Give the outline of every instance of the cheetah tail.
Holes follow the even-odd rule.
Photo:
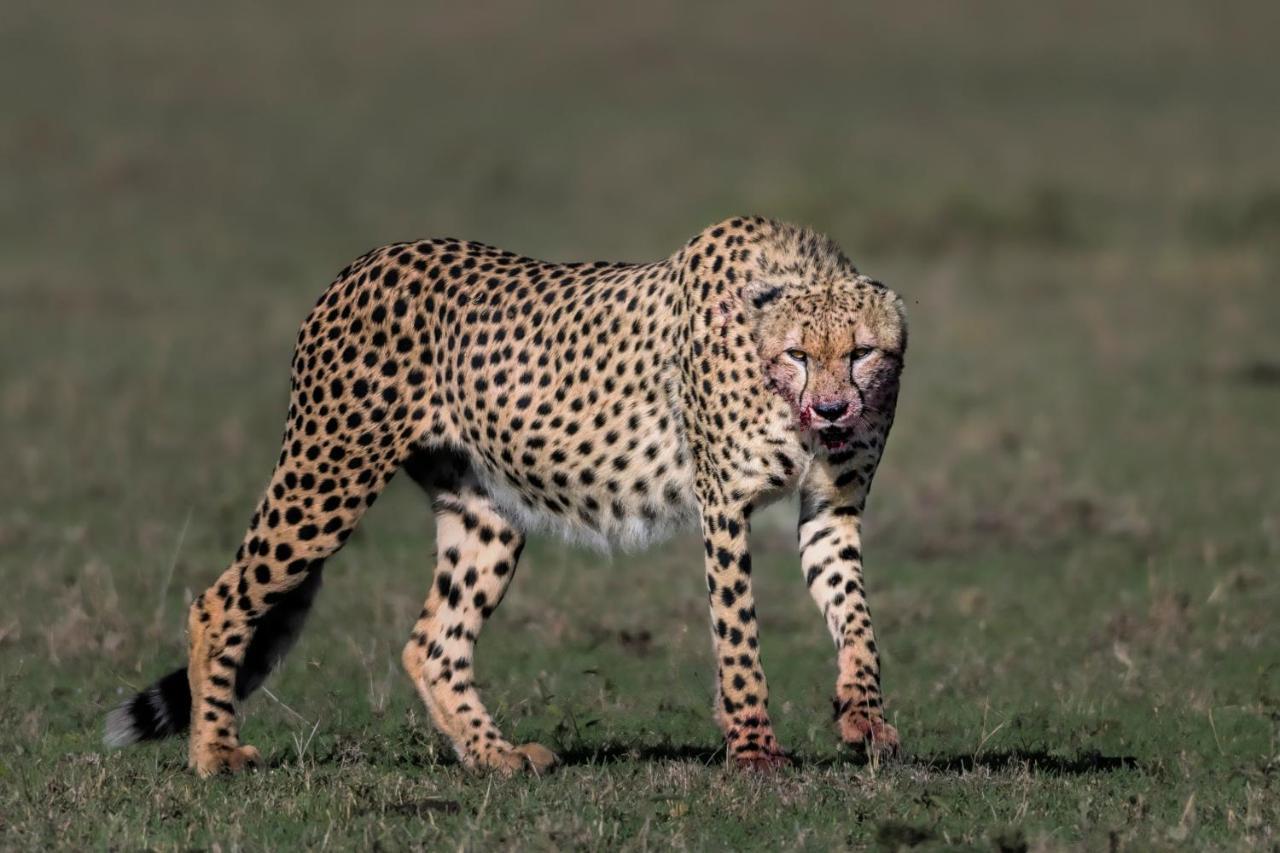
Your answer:
[[[141,741],[159,739],[179,734],[187,730],[190,724],[191,697],[186,668],[182,667],[168,674],[109,713],[104,725],[104,743],[110,748],[119,748]]]

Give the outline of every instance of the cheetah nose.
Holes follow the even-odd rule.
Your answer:
[[[843,401],[833,401],[831,402],[815,403],[812,407],[815,414],[829,421],[834,422],[840,418],[846,411],[848,407],[848,403]]]

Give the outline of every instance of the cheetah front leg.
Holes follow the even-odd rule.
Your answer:
[[[897,730],[885,721],[881,690],[879,656],[864,588],[861,548],[861,515],[877,458],[868,458],[865,453],[849,452],[815,462],[801,488],[801,515],[798,532],[802,568],[811,595],[821,609],[837,649],[838,674],[834,702],[836,721],[843,742],[875,752],[894,753],[900,745]]]
[[[450,740],[462,763],[469,768],[494,770],[505,775],[528,769],[540,775],[558,761],[551,751],[535,742],[516,746],[504,739],[481,701],[474,682],[474,649],[481,627],[501,601],[514,574],[524,541],[523,535],[499,515],[487,497],[476,488],[465,486],[437,494],[434,502],[437,525],[437,563],[433,586],[402,656],[403,665],[425,703],[436,727]]]
[[[760,658],[756,615],[751,583],[751,558],[747,543],[748,525],[747,514],[740,510],[704,507],[702,523],[706,556],[706,569],[714,648],[717,662],[717,697],[716,718],[725,735],[730,756],[739,766],[754,769],[770,769],[790,763],[776,741],[768,712],[768,689]]]

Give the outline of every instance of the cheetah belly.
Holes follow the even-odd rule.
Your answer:
[[[696,525],[699,512],[693,494],[693,476],[690,466],[677,464],[675,448],[650,460],[652,470],[663,470],[664,478],[656,493],[645,478],[628,479],[607,477],[589,485],[571,484],[562,490],[543,495],[531,494],[527,482],[514,482],[508,473],[496,472],[480,465],[477,472],[481,484],[502,513],[525,532],[550,532],[574,544],[585,544],[606,552],[614,545],[625,550],[636,550],[669,537],[681,529]],[[643,481],[647,484],[644,492],[636,491],[636,484]]]
[[[494,502],[509,519],[524,530],[554,532],[566,540],[607,550],[612,546],[633,550],[663,539],[699,520],[693,489],[693,464],[680,429],[680,418],[665,400],[604,408],[598,413],[583,414],[572,431],[546,422],[537,433],[525,429],[473,437],[472,453],[476,475]]]

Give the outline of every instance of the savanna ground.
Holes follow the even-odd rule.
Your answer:
[[[727,7],[482,4],[469,11],[301,5],[12,4],[0,33],[0,582],[0,847],[265,848],[290,846],[468,848],[1020,847],[1274,849],[1280,841],[1280,281],[1280,77],[1274,70],[1274,4],[908,4],[867,12],[748,3]],[[686,536],[650,553],[606,557],[536,540],[482,642],[478,667],[492,707],[511,735],[555,746],[568,764],[548,779],[469,777],[441,747],[397,662],[430,577],[428,507],[407,482],[396,482],[337,560],[300,647],[252,706],[245,736],[268,756],[268,772],[202,782],[186,771],[179,741],[108,754],[99,745],[101,717],[114,703],[183,659],[184,604],[226,565],[276,453],[295,327],[337,268],[379,242],[447,233],[554,259],[660,258],[713,219],[756,211],[807,223],[834,234],[864,269],[906,293],[914,331],[899,419],[873,494],[865,552],[891,714],[905,741],[900,760],[872,766],[840,751],[828,718],[834,654],[798,571],[790,505],[765,515],[754,534],[764,653],[780,735],[800,767],[765,778],[728,771],[710,715],[712,669],[697,540]]]

